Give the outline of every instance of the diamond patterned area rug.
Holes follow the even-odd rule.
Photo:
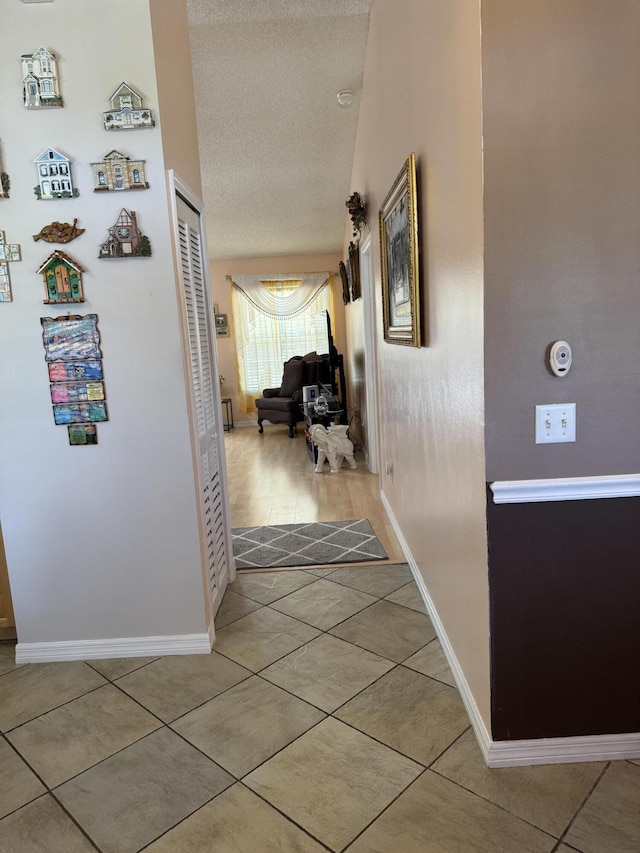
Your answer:
[[[387,556],[367,519],[353,521],[318,522],[303,524],[291,524],[238,528],[232,529],[234,554],[237,569],[242,570],[262,568],[323,565],[337,563],[353,563],[387,559]]]

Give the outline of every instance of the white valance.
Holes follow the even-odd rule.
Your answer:
[[[304,273],[284,275],[279,274],[229,276],[233,286],[251,302],[258,311],[269,317],[291,317],[305,310],[330,283],[331,274],[327,272],[321,273]],[[286,282],[296,283],[295,290],[284,287],[279,291],[277,285],[280,281],[286,286]]]

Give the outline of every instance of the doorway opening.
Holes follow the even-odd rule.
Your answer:
[[[0,527],[0,641],[16,640],[16,628],[7,565],[1,526]]]
[[[330,313],[333,333],[339,348],[349,310],[362,317],[363,337],[357,379],[357,399],[346,401],[343,423],[350,425],[351,436],[360,451],[355,454],[357,469],[349,469],[345,463],[338,474],[331,474],[326,462],[321,473],[316,473],[305,436],[305,422],[298,423],[293,438],[289,440],[286,423],[270,423],[267,416],[260,434],[255,420],[248,422],[235,416],[236,427],[225,434],[231,519],[232,528],[313,523],[368,519],[390,560],[405,562],[381,501],[378,469],[377,426],[375,375],[375,313],[371,263],[371,240],[366,237],[361,246],[362,299],[343,309],[334,297],[334,311]],[[230,374],[236,370],[227,357],[224,372]],[[237,276],[226,275],[232,287]],[[234,304],[234,325],[239,322]],[[346,363],[348,355],[344,351],[340,356]],[[228,346],[219,340],[218,348]],[[278,377],[283,368],[279,362]],[[344,309],[345,319],[339,315]],[[268,279],[277,279],[273,273]]]

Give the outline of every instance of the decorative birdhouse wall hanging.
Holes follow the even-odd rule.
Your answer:
[[[152,253],[149,239],[143,235],[137,224],[137,217],[135,211],[127,211],[123,207],[114,225],[108,229],[109,237],[100,247],[99,258],[111,259],[137,257],[149,257]]]
[[[145,189],[149,187],[145,177],[145,160],[133,160],[120,152],[114,150],[106,154],[103,161],[92,163],[94,183],[94,191],[111,191]]]
[[[63,103],[59,86],[56,56],[41,46],[33,55],[26,54],[21,56],[22,70],[23,102],[28,109],[35,109],[57,107],[62,107]]]
[[[34,161],[37,171],[38,184],[34,189],[36,197],[40,200],[65,199],[76,197],[80,195],[73,185],[71,167],[71,160],[53,148],[48,148]]]
[[[154,127],[155,123],[150,110],[144,107],[142,96],[126,83],[122,82],[109,98],[111,109],[103,114],[105,130],[128,130]]]
[[[38,269],[37,272],[43,275],[45,286],[45,304],[53,304],[75,302],[84,302],[82,279],[83,267],[61,251],[55,250]]]
[[[21,261],[21,252],[20,245],[5,243],[5,231],[0,231],[0,302],[13,302],[8,262]]]

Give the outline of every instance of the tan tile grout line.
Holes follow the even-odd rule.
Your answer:
[[[519,815],[507,808],[507,807],[472,789],[467,787],[460,782],[447,776],[435,769],[430,765],[427,769],[442,779],[450,783],[455,785],[459,788],[508,814],[512,817],[542,833],[552,839],[559,844],[559,837],[555,835],[551,832],[533,823],[529,820]],[[459,739],[472,728],[469,726],[465,731],[458,736],[438,757],[442,757],[453,745]],[[434,759],[433,763],[439,759]]]
[[[6,735],[10,734],[23,726],[33,722],[43,716],[64,707],[81,698],[99,690],[111,683],[107,678],[104,683],[100,684],[81,693],[76,696],[37,714],[22,722],[5,730],[0,730],[0,734]],[[20,667],[27,666],[31,664],[25,664]],[[82,663],[86,663],[86,661],[78,661]]]
[[[289,616],[306,625],[327,633],[377,603],[382,601],[386,601],[390,604],[402,607],[411,612],[419,613],[429,618],[427,613],[392,601],[388,601],[387,595],[392,595],[407,586],[411,585],[414,582],[410,580],[406,583],[388,593],[385,597],[378,596],[373,593],[362,593],[371,596],[377,600],[370,602],[359,610],[348,616],[326,629],[322,629],[309,622],[305,622],[302,618],[293,616],[287,613],[281,614]],[[234,593],[242,596],[265,607],[271,607],[279,601],[298,592],[314,585],[317,580],[324,580],[326,578],[315,576],[316,580],[297,589],[284,592],[282,595],[266,603],[253,599],[247,594],[232,590]],[[363,592],[363,591],[339,582],[340,581],[331,581],[335,584],[357,592]],[[250,613],[241,616],[224,625],[220,630],[233,624],[241,619],[251,615]],[[276,610],[277,613],[283,613]]]
[[[379,814],[375,817],[344,847],[337,853],[343,853],[349,849],[373,824],[377,822],[384,813],[388,811],[395,802],[408,791],[411,787],[417,783],[428,770],[429,769],[423,766],[423,770],[382,809]]]
[[[260,574],[293,571],[307,571],[314,569],[330,571],[340,568],[371,568],[379,566],[403,565],[397,561],[388,558],[384,559],[375,560],[375,562],[360,562],[344,563],[308,564],[300,566],[291,566],[256,568],[247,569],[241,568],[236,570],[237,573],[236,578],[246,575]]]
[[[51,796],[54,801],[69,818],[96,850],[100,850],[95,843],[84,829],[58,798],[55,793],[54,789],[50,788],[49,786],[24,756],[19,751],[12,742],[6,738],[4,734],[0,734],[0,736],[40,782],[44,786],[45,791],[3,816],[0,820],[0,828],[4,820],[29,805],[40,799]]]
[[[565,843],[564,840],[579,814],[589,800],[611,766],[611,761],[606,762],[605,766],[579,806],[563,832],[560,836],[559,843]]]

